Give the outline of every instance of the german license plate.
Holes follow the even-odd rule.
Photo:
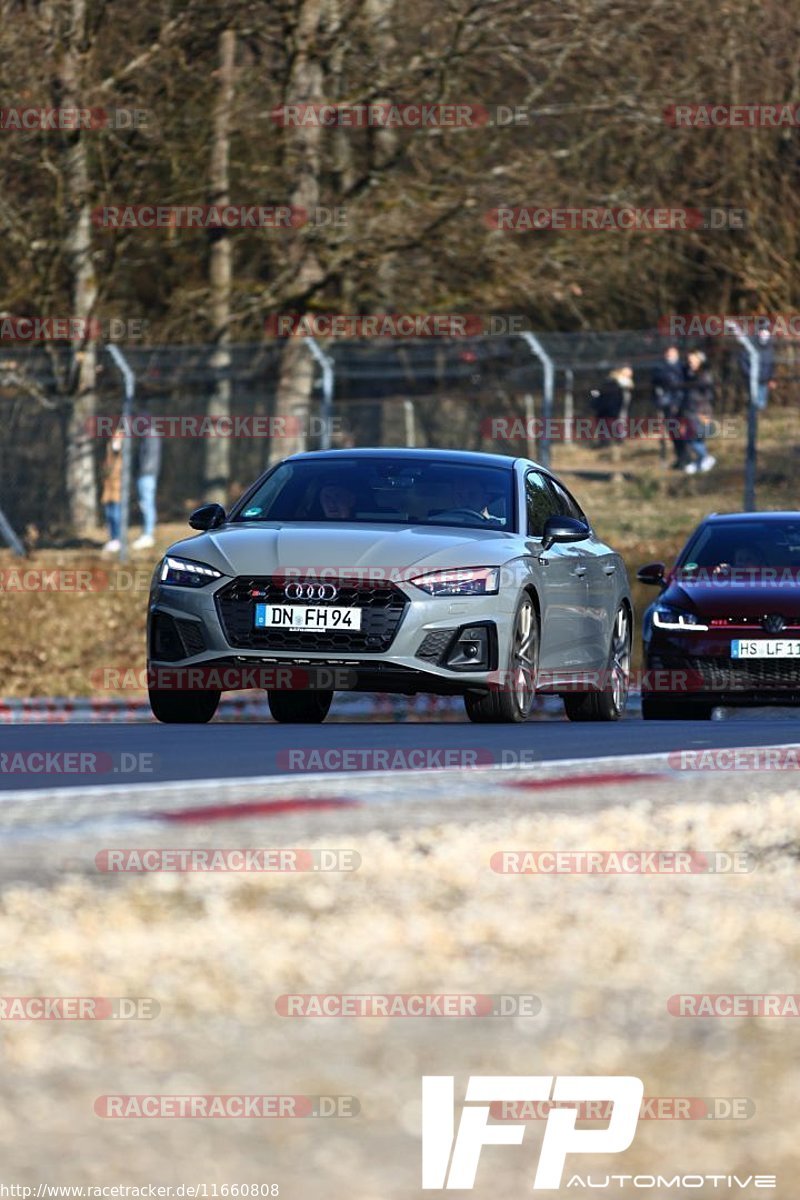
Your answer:
[[[277,605],[255,604],[255,627],[259,629],[286,628],[318,631],[361,630],[362,611],[360,608],[328,605],[323,606],[301,605]]]
[[[750,640],[738,639],[732,641],[732,658],[800,658],[800,639],[754,639]]]

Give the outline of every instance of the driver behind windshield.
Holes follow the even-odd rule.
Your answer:
[[[453,502],[449,508],[441,511],[454,512],[460,510],[479,516],[484,520],[502,521],[504,514],[490,511],[490,505],[501,510],[505,507],[502,498],[493,493],[480,478],[470,475],[462,478],[454,483],[452,491]]]
[[[338,484],[327,484],[320,488],[319,497],[320,505],[325,518],[335,520],[348,520],[353,518],[355,512],[356,500],[355,493],[346,486]]]

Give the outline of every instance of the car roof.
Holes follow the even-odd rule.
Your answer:
[[[410,460],[430,460],[460,463],[466,465],[504,467],[511,470],[520,459],[516,456],[499,455],[485,452],[442,449],[426,449],[383,447],[371,447],[301,452],[291,456],[286,461],[334,462],[341,458],[363,458],[367,460],[389,456],[393,458],[406,458]]]
[[[800,511],[780,510],[778,511],[753,511],[733,513],[713,513],[708,515],[701,524],[725,524],[734,522],[739,523],[750,520],[764,522],[791,520],[796,521],[800,520]]]

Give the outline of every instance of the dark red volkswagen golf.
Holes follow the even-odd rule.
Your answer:
[[[695,529],[670,572],[663,563],[648,564],[637,571],[638,581],[660,587],[661,595],[646,611],[643,626],[645,672],[642,691],[642,710],[644,719],[709,719],[715,706],[800,705],[800,512],[764,512],[756,513],[712,514]]]

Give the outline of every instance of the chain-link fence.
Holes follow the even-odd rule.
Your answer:
[[[307,448],[374,445],[477,449],[547,458],[558,469],[560,444],[576,436],[572,421],[594,416],[592,395],[611,371],[626,365],[632,368],[628,415],[631,420],[656,418],[652,380],[669,344],[687,352],[690,339],[671,339],[652,331],[537,334],[538,355],[524,336],[448,340],[336,341],[324,347],[332,372],[331,422],[323,424],[323,372],[317,362],[310,404],[299,402],[292,431],[302,430]],[[200,424],[222,375],[230,381],[232,418],[239,418],[239,436],[233,424],[229,492],[232,498],[272,460],[283,456],[285,427],[275,420],[282,342],[232,346],[226,371],[213,366],[211,346],[122,347],[122,352],[135,377],[136,400],[152,417],[173,418],[165,436],[158,498],[160,519],[180,519],[203,499],[206,431]],[[66,529],[65,461],[70,404],[67,350],[51,346],[0,351],[0,506],[20,534],[33,524],[41,530]],[[733,337],[707,339],[703,346],[715,381],[715,416],[745,412],[749,403],[749,366],[743,346]],[[99,479],[109,420],[116,421],[122,409],[123,388],[119,371],[107,352],[100,350],[97,384],[98,425],[94,437]],[[795,341],[775,339],[775,388],[769,404],[793,404],[800,371],[800,346]],[[542,419],[548,415],[557,423],[555,438]],[[547,362],[552,368],[552,395],[547,396]],[[578,437],[595,436],[584,426]]]

